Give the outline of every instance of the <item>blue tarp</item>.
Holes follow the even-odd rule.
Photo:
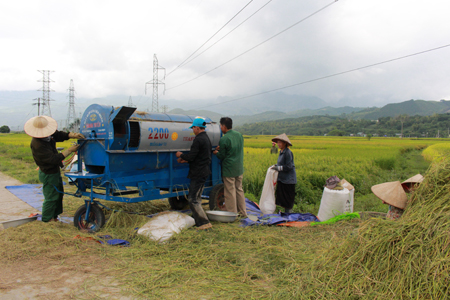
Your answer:
[[[254,221],[249,218],[243,219],[241,221],[241,226],[243,227],[255,225],[275,225],[280,223],[291,222],[305,221],[310,222],[319,222],[319,219],[314,215],[310,213],[291,213],[267,214],[263,214],[257,205],[257,204],[247,199],[246,200],[246,204],[247,214],[250,215],[257,216],[259,220]]]
[[[44,197],[42,190],[42,184],[22,184],[24,185],[12,186],[6,186],[5,188],[21,200],[28,204],[37,210],[42,212],[42,208]],[[60,215],[59,220],[65,223],[69,223],[73,221],[72,218],[66,217],[61,217]],[[40,220],[40,217],[37,218]]]
[[[11,186],[4,187],[17,197],[39,211],[42,211],[42,205],[44,200],[44,196],[42,190],[42,184],[23,184],[25,185]]]

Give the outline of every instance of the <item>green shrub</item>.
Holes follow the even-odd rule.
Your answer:
[[[392,158],[380,158],[374,159],[374,163],[380,168],[384,170],[393,170],[395,167],[396,162],[396,158],[394,157],[390,157]]]

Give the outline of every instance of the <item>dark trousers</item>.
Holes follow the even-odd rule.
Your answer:
[[[201,197],[207,177],[202,178],[191,178],[188,197],[188,200],[191,211],[196,224],[196,226],[201,226],[210,223],[205,212],[202,207],[202,201]]]
[[[56,191],[55,186],[57,187],[59,191],[63,192],[63,187],[61,175],[59,172],[54,174],[46,174],[39,170],[39,179],[43,184],[43,188],[44,200],[42,210],[42,221],[47,222],[58,217],[63,211],[63,204],[62,202],[63,198],[63,194]]]
[[[279,181],[277,181],[276,192],[275,194],[276,198],[276,205],[278,205],[285,208],[286,209],[292,209],[294,204],[295,196],[295,184],[285,184]]]

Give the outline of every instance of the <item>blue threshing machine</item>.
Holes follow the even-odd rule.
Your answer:
[[[136,108],[123,106],[116,108],[109,106],[94,104],[86,109],[81,120],[80,131],[86,138],[78,141],[81,145],[78,151],[78,172],[69,172],[65,174],[78,187],[75,197],[87,197],[85,204],[78,209],[74,217],[74,225],[81,229],[92,231],[97,231],[104,225],[105,217],[100,202],[95,199],[131,203],[168,198],[172,209],[181,209],[188,203],[186,198],[190,181],[187,177],[189,165],[178,163],[175,155],[176,151],[189,151],[190,147],[195,136],[189,127],[195,117],[191,116],[170,114],[137,112]],[[205,198],[209,198],[210,209],[222,209],[224,205],[223,188],[220,163],[216,156],[212,155],[211,174],[206,183],[203,194]],[[207,126],[206,131],[213,147],[211,151],[217,146],[222,135],[219,125],[206,118]]]

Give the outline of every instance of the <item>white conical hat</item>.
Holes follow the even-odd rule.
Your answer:
[[[286,142],[289,146],[292,146],[292,143],[290,141],[288,137],[284,132],[283,134],[281,134],[272,139],[273,142],[277,142],[279,140]]]
[[[37,138],[43,138],[47,137],[51,135],[56,131],[58,126],[56,121],[52,118],[47,116],[38,116],[30,119],[26,122],[24,126],[24,130],[29,136]]]
[[[401,183],[404,184],[408,183],[415,184],[420,183],[422,182],[424,178],[421,174],[418,174],[408,179]]]
[[[372,192],[379,198],[385,202],[389,204],[398,208],[403,209],[406,207],[407,200],[407,196],[399,180],[394,182],[388,182],[376,185],[371,187]]]

